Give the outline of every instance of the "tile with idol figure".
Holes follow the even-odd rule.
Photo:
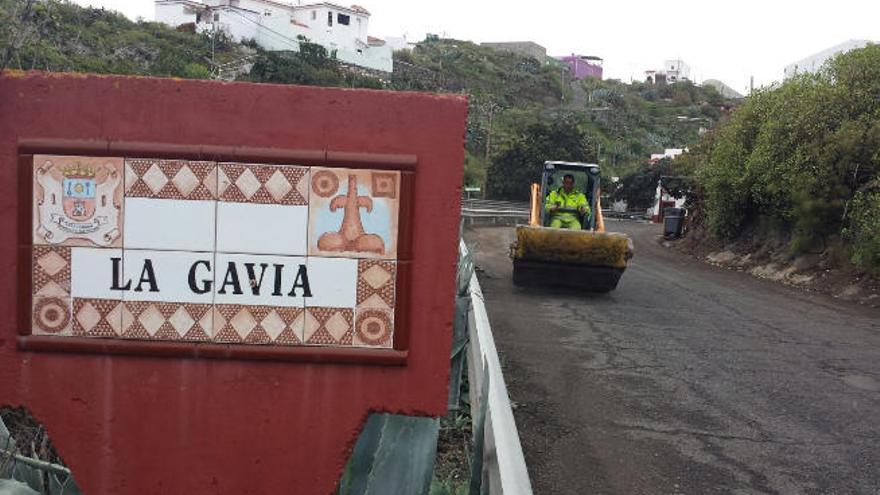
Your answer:
[[[396,171],[312,167],[310,179],[309,219],[309,256],[393,259],[397,257],[398,225],[400,198],[400,173]]]

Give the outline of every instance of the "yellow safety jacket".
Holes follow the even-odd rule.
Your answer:
[[[566,193],[563,187],[559,188],[550,192],[545,201],[545,208],[548,212],[555,206],[565,209],[570,209],[575,210],[582,207],[585,208],[586,215],[590,215],[591,209],[584,194],[574,188],[570,193]],[[557,212],[553,216],[564,217],[577,218],[576,214],[565,212]]]

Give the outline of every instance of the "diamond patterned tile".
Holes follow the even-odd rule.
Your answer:
[[[69,297],[71,277],[71,253],[69,247],[59,246],[34,246],[32,255],[33,277],[33,294]]]
[[[216,198],[217,179],[216,174],[216,166],[215,162],[199,161],[144,159],[127,159],[125,162],[126,196],[131,197],[166,199],[211,200]]]
[[[125,301],[123,308],[124,313],[121,317],[123,331],[121,336],[125,338],[150,340],[191,341],[210,341],[209,332],[213,325],[211,304],[179,303],[174,303],[143,301]]]
[[[77,336],[94,337],[119,337],[122,333],[122,327],[121,312],[118,307],[124,303],[120,300],[77,298],[73,298],[73,316],[72,320],[73,326],[72,333]]]
[[[357,308],[368,307],[375,308],[394,309],[396,267],[395,263],[390,261],[370,260],[359,260],[358,265],[357,298]]]
[[[352,344],[353,332],[353,310],[349,308],[307,307],[305,317],[304,340],[305,344],[320,345],[339,345],[348,346]]]
[[[218,167],[218,196],[221,201],[287,205],[308,205],[308,168],[288,165],[265,165],[226,163],[221,163]]]
[[[304,308],[295,307],[252,306],[219,304],[215,305],[216,313],[214,319],[215,341],[221,343],[267,344],[284,345],[298,345],[302,343],[302,333],[304,318]]]

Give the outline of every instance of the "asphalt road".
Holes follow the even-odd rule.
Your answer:
[[[627,231],[635,240],[635,256],[615,292],[601,296],[513,287],[507,249],[514,231],[501,227],[468,230],[465,237],[475,255],[488,308],[535,494],[658,494],[763,493],[880,494],[880,311],[857,307],[700,263],[657,243],[658,226],[628,222],[609,222],[609,229]]]

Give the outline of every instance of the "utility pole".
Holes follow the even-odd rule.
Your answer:
[[[565,98],[565,79],[564,75],[567,68],[564,64],[561,68],[561,72],[560,76],[562,89],[561,98],[562,102]]]
[[[211,52],[211,58],[212,68],[216,67],[215,56],[215,50],[216,28],[216,21],[212,16],[211,21],[212,19]],[[213,12],[211,15],[213,16]]]
[[[485,160],[488,167],[489,158],[491,150],[492,122],[494,112],[500,108],[494,102],[490,101],[486,107],[488,116],[487,127],[487,134],[485,152]],[[482,199],[486,199],[487,189],[485,181],[482,186],[481,193]]]
[[[490,104],[488,111],[487,136],[486,142],[485,157],[488,160],[490,153],[491,146],[492,126],[492,121],[494,110],[494,104]]]

